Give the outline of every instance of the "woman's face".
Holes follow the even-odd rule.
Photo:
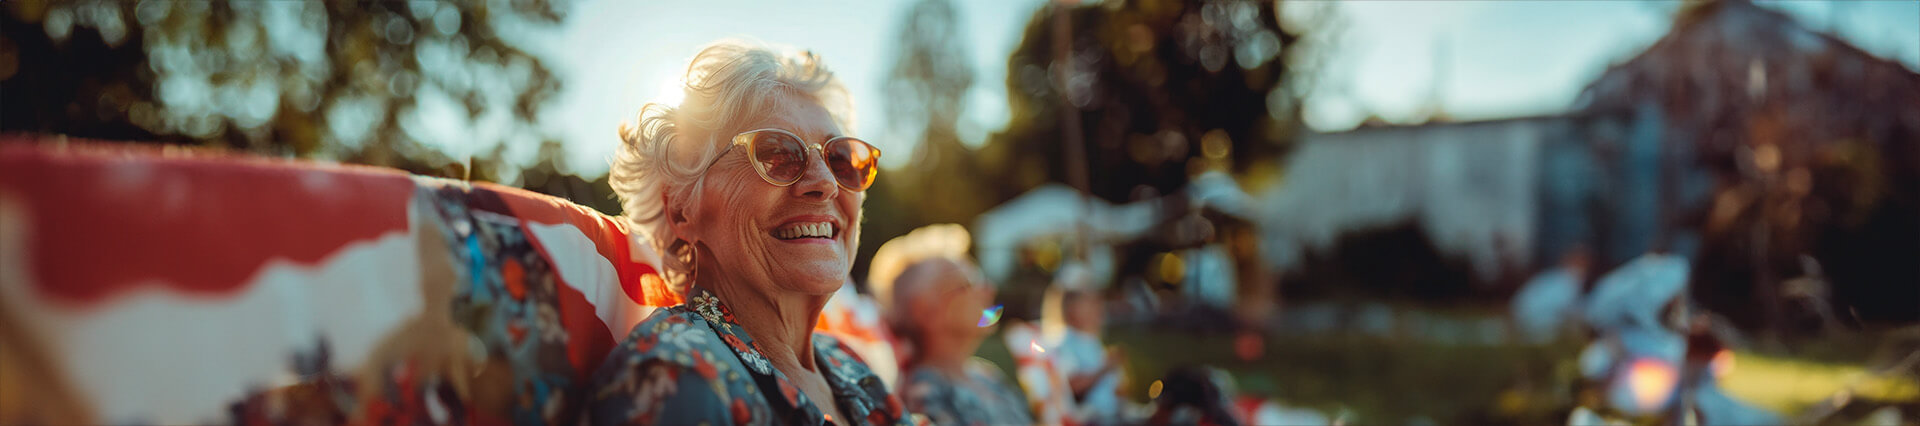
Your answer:
[[[969,265],[956,265],[953,274],[949,274],[940,291],[945,295],[944,300],[948,300],[948,311],[944,316],[945,324],[971,337],[983,337],[991,333],[992,328],[980,326],[983,312],[992,306],[996,293],[993,287],[984,281],[976,269]]]
[[[811,295],[828,296],[847,280],[857,242],[863,193],[850,191],[838,185],[819,152],[809,149],[807,169],[800,181],[786,187],[776,186],[763,180],[750,162],[747,146],[736,146],[721,157],[707,172],[680,236],[703,244],[713,258],[705,261],[721,270],[701,272],[726,274],[741,282],[770,283],[774,288],[758,290],[795,292]],[[811,99],[788,94],[774,94],[777,105],[770,114],[745,121],[738,128],[713,137],[726,142],[739,131],[771,128],[789,131],[802,138],[809,147],[844,134],[823,106]],[[798,226],[825,226],[831,228],[829,238],[775,238],[776,231]]]
[[[1099,294],[1091,291],[1079,290],[1064,305],[1065,314],[1069,326],[1091,333],[1097,333],[1104,325],[1105,315],[1104,302]]]
[[[943,333],[976,341],[992,333],[993,328],[980,326],[983,311],[992,306],[996,292],[993,287],[983,280],[976,268],[966,263],[943,259],[932,260],[931,271],[915,279],[924,281],[918,285],[925,288],[914,289],[915,311],[928,314],[914,316],[917,320],[922,321],[921,327],[931,332]]]

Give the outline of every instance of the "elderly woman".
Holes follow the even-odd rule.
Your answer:
[[[941,425],[1024,425],[1033,423],[1023,396],[1002,380],[1003,374],[991,364],[972,356],[991,331],[1000,311],[992,307],[995,292],[966,255],[969,238],[963,227],[949,224],[925,227],[886,243],[876,252],[869,275],[877,300],[881,301],[902,358],[902,391],[907,407]]]
[[[809,53],[795,54],[740,42],[724,41],[705,48],[692,59],[684,79],[685,99],[678,107],[651,103],[642,109],[637,127],[622,127],[622,142],[610,179],[636,232],[668,258],[662,261],[663,277],[685,303],[657,311],[637,325],[594,374],[588,416],[592,423],[687,424],[900,424],[910,418],[903,405],[844,344],[813,332],[824,304],[848,278],[859,232],[864,194],[876,176],[877,149],[846,134],[852,128],[844,87]]]

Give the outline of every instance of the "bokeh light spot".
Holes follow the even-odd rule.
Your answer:
[[[1633,361],[1628,370],[1627,384],[1632,393],[1635,402],[1644,413],[1663,407],[1671,395],[1678,378],[1677,371],[1669,364],[1659,360],[1643,358]]]
[[[1178,255],[1171,253],[1164,253],[1157,255],[1152,264],[1157,265],[1158,277],[1162,283],[1172,284],[1179,283],[1182,281],[1186,273],[1184,262]]]

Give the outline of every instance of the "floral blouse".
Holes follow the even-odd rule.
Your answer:
[[[588,404],[588,418],[592,424],[735,425],[787,424],[798,425],[848,424],[899,425],[912,424],[904,406],[847,346],[828,335],[816,333],[812,339],[816,360],[835,397],[837,409],[855,420],[829,418],[762,355],[758,345],[733,319],[732,310],[707,291],[695,287],[686,304],[659,310],[637,325],[623,343],[616,347],[593,377]]]
[[[966,373],[969,383],[960,383],[929,367],[914,368],[906,377],[901,386],[904,390],[906,405],[915,412],[926,415],[933,423],[945,426],[991,425],[1027,425],[1035,423],[1028,411],[1025,398],[1002,379],[1003,375],[997,368],[982,360],[975,359],[968,364]]]

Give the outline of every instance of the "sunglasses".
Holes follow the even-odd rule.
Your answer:
[[[787,131],[776,129],[761,129],[740,133],[732,138],[732,143],[707,166],[708,170],[736,146],[745,144],[750,161],[763,180],[776,186],[789,186],[799,181],[808,168],[808,151],[818,151],[838,184],[844,189],[859,192],[871,187],[877,175],[880,151],[864,141],[850,137],[836,137],[823,144],[807,145],[799,136]]]

